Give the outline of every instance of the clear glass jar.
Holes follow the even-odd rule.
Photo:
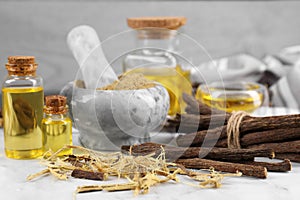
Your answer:
[[[10,158],[21,159],[29,159],[41,156],[43,152],[43,134],[40,127],[43,116],[43,100],[44,96],[43,89],[43,82],[42,78],[36,75],[37,65],[33,56],[10,56],[6,65],[6,69],[8,70],[8,74],[2,86],[2,99],[4,127],[4,139],[6,156]]]
[[[182,94],[183,92],[191,94],[192,90],[190,79],[190,70],[183,70],[183,67],[179,61],[177,52],[179,52],[177,48],[179,44],[178,36],[178,31],[164,28],[142,28],[135,30],[136,38],[136,49],[130,52],[123,60],[123,72],[128,73],[143,73],[148,78],[162,84],[168,91],[170,98],[170,104],[169,115],[174,115],[177,113],[183,113],[185,108],[185,104],[182,98]]]
[[[253,112],[260,107],[267,107],[269,104],[269,97],[267,88],[263,85],[254,82],[234,81],[223,81],[221,82],[214,82],[207,84],[201,84],[197,89],[195,97],[207,105],[214,108],[228,112],[239,111],[244,111],[249,113]]]
[[[59,95],[46,96],[45,98],[44,117],[42,121],[42,130],[44,134],[45,140],[44,145],[45,151],[50,150],[54,152],[58,151],[66,145],[72,145],[72,122],[68,115],[68,109],[67,104],[66,106],[67,101],[66,97]],[[56,155],[60,156],[72,154],[72,149],[68,148],[61,151]]]

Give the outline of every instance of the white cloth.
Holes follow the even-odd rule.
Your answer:
[[[272,94],[272,105],[276,107],[286,107],[294,109],[300,109],[300,46],[292,46],[284,49],[275,55],[268,55],[262,61],[250,55],[244,54],[240,54],[215,60],[201,64],[200,66],[196,67],[191,70],[191,78],[192,82],[204,83],[208,83],[216,81],[235,81],[237,80],[257,82],[266,70],[270,71],[280,78],[277,82],[270,87],[270,90]]]
[[[276,68],[281,68],[282,72],[281,79],[270,88],[273,94],[273,104],[276,106],[286,107],[290,108],[299,109],[300,107],[300,68],[300,46],[293,46],[284,49],[277,55],[274,56],[273,59],[278,61]],[[268,65],[270,69],[275,68],[273,63],[269,62]],[[279,74],[277,69],[277,73]],[[276,74],[275,70],[274,71]]]
[[[207,83],[217,81],[239,80],[248,81],[258,81],[263,73],[268,67],[261,61],[249,55],[245,54],[239,54],[233,56],[221,58],[219,59],[204,63],[197,67],[191,68],[191,81],[201,83],[205,82]]]

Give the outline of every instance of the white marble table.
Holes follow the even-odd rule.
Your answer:
[[[293,163],[293,171],[286,173],[274,173],[268,172],[268,179],[259,179],[247,177],[228,177],[224,179],[222,187],[218,189],[202,189],[189,186],[182,183],[175,184],[171,182],[161,185],[152,187],[149,194],[134,197],[133,191],[113,192],[95,192],[76,195],[76,199],[80,200],[117,199],[196,199],[207,199],[230,200],[234,199],[247,200],[255,200],[259,199],[270,200],[296,200],[300,199],[300,164]],[[4,146],[3,141],[3,129],[0,129],[0,200],[30,200],[34,199],[45,200],[64,200],[73,199],[73,193],[77,186],[84,185],[99,184],[104,183],[90,180],[82,180],[70,178],[68,181],[62,181],[50,176],[46,176],[30,182],[26,182],[26,176],[32,173],[35,173],[43,169],[39,164],[38,160],[15,160],[6,158],[3,150]],[[75,144],[78,144],[77,137],[77,133],[74,133]],[[183,176],[179,176],[182,182],[187,181]],[[116,179],[111,179],[106,182],[116,182]]]

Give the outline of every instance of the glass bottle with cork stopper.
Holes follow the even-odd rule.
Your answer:
[[[170,98],[170,104],[169,115],[174,115],[177,113],[183,113],[185,108],[185,104],[182,98],[182,94],[183,92],[191,94],[192,88],[190,81],[190,73],[189,69],[184,69],[178,58],[178,49],[179,41],[177,28],[178,29],[187,22],[185,17],[140,17],[138,18],[128,18],[127,21],[129,27],[135,29],[136,39],[136,49],[127,54],[123,61],[123,72],[128,73],[143,73],[147,78],[161,83],[168,91]]]
[[[44,117],[42,121],[42,129],[45,136],[45,146],[44,144],[45,151],[50,150],[55,152],[60,149],[66,145],[72,145],[72,121],[68,116],[67,97],[60,95],[53,95],[49,96],[46,96],[45,99],[44,113]],[[62,151],[58,155],[60,156],[64,155],[68,155],[72,153],[72,149],[67,149]]]
[[[36,70],[38,65],[35,61],[35,56],[10,56],[6,65],[6,67],[8,74],[2,85],[2,93],[4,129],[4,136],[5,152],[7,157],[17,159],[29,159],[36,158],[42,155],[43,151],[43,134],[41,128],[41,123],[43,116],[43,99],[44,95],[43,90],[43,81],[41,77],[36,75]]]

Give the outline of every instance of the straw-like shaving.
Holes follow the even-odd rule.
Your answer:
[[[27,180],[31,180],[46,174],[51,174],[57,178],[65,181],[71,174],[73,170],[77,169],[94,172],[100,172],[104,173],[104,180],[109,176],[116,176],[120,178],[126,178],[129,183],[115,184],[105,184],[97,185],[79,186],[75,193],[106,190],[109,191],[134,190],[134,194],[147,194],[151,186],[170,181],[181,182],[176,174],[181,174],[189,176],[192,179],[201,183],[197,187],[206,188],[217,188],[221,186],[221,182],[224,176],[241,176],[241,174],[220,174],[211,169],[209,173],[203,173],[186,170],[185,168],[174,163],[166,162],[164,148],[160,155],[155,158],[153,154],[142,156],[125,155],[120,152],[112,153],[103,153],[84,148],[84,147],[68,145],[54,153],[50,151],[45,153],[41,161],[47,168],[42,171],[27,177]],[[63,158],[58,157],[58,153],[68,148],[70,148],[79,150],[82,154],[78,155],[70,155]]]

